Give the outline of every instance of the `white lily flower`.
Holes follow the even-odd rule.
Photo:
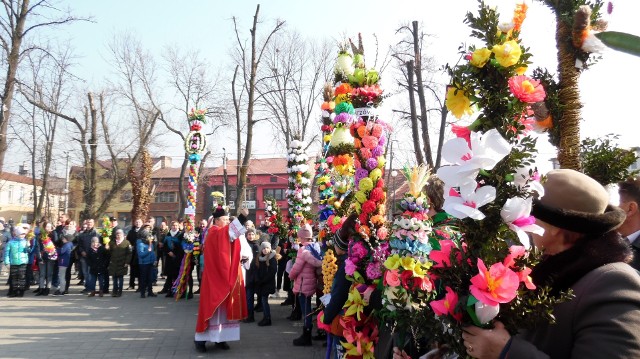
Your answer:
[[[500,310],[499,304],[494,306],[485,304],[479,301],[475,303],[475,313],[478,319],[481,324],[487,324],[499,314],[499,308]]]
[[[500,214],[503,220],[509,227],[512,230],[517,234],[520,241],[528,250],[530,246],[530,242],[526,232],[530,232],[540,235],[544,235],[544,229],[541,227],[535,224],[535,218],[530,215],[532,204],[532,197],[525,199],[518,197],[510,198],[505,202]]]
[[[446,212],[460,219],[466,218],[468,217],[477,220],[481,220],[485,218],[485,215],[477,209],[495,200],[496,196],[496,188],[492,186],[485,186],[475,189],[476,185],[475,183],[472,184],[466,184],[460,187],[460,196],[445,196],[445,200],[443,208]]]
[[[528,188],[531,192],[537,192],[539,198],[543,197],[545,192],[544,188],[540,182],[540,176],[538,172],[534,172],[532,177],[529,174],[529,168],[521,167],[516,170],[516,172],[514,175],[514,184],[522,189]]]

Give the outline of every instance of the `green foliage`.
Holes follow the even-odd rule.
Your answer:
[[[581,156],[583,172],[593,178],[604,186],[609,184],[621,182],[639,173],[638,169],[630,172],[629,167],[639,159],[634,152],[617,147],[615,143],[619,136],[610,134],[603,138],[597,139],[587,138],[582,141],[581,146]]]
[[[559,98],[559,93],[560,87],[554,76],[545,69],[537,68],[533,71],[532,78],[541,82],[546,92],[545,104],[553,121],[553,127],[548,130],[549,138],[549,142],[553,145],[557,147],[560,145],[560,130],[563,117],[563,107]]]

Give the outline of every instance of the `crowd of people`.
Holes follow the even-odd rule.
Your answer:
[[[476,358],[548,358],[590,357],[597,352],[608,358],[640,357],[640,240],[640,179],[619,183],[620,203],[611,206],[606,190],[591,178],[572,170],[557,170],[550,172],[544,187],[546,195],[534,203],[533,214],[545,231],[543,235],[532,235],[532,243],[543,251],[544,257],[531,273],[534,284],[550,284],[553,291],[572,289],[575,299],[558,306],[553,312],[557,322],[512,336],[498,320],[492,329],[469,326],[462,338],[470,356]],[[292,306],[288,320],[303,320],[302,334],[292,342],[297,346],[310,346],[314,340],[337,334],[319,331],[312,337],[314,304],[320,306],[322,282],[320,249],[311,226],[303,225],[297,232],[297,240],[279,240],[268,234],[264,225],[257,228],[247,218],[248,211],[244,208],[236,219],[219,206],[208,221],[204,219],[196,229],[204,249],[201,255],[192,257],[200,288],[193,293],[193,279],[189,276],[184,297],[191,298],[202,289],[195,338],[195,348],[204,353],[207,341],[215,342],[216,348],[229,349],[227,341],[240,340],[240,321],[253,324],[256,312],[264,313],[257,326],[271,326],[272,320],[269,297],[281,297],[283,306]],[[113,235],[106,241],[97,234],[93,220],[84,221],[80,229],[62,215],[56,227],[46,221],[33,230],[26,225],[14,225],[11,232],[0,217],[0,231],[5,238],[3,260],[10,267],[9,296],[19,297],[36,285],[35,296],[67,294],[74,266],[84,288],[82,292],[89,296],[110,294],[115,297],[122,296],[124,275],[130,275],[129,289],[137,291],[142,298],[156,296],[151,285],[164,276],[165,283],[160,293],[172,297],[184,253],[185,236],[180,222],[162,223],[156,228],[152,218],[147,221],[137,220],[126,234],[112,217]],[[332,327],[338,325],[350,284],[345,275],[345,262],[349,240],[355,230],[356,216],[350,216],[333,238],[338,261],[338,269],[332,286],[330,299],[324,303],[323,323]],[[423,348],[422,352],[409,354],[381,340],[376,349],[376,358],[421,358],[430,350],[446,357],[446,348]],[[452,219],[442,211],[442,184],[432,180],[429,190],[430,212],[436,229],[439,219],[445,218],[444,226]],[[340,338],[338,334],[328,350],[335,357],[340,357]],[[29,232],[35,233],[33,239],[26,239]],[[290,260],[294,251],[296,260]]]

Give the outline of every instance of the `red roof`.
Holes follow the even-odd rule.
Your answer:
[[[26,184],[31,185],[33,184],[33,180],[32,177],[11,173],[5,172],[0,172],[0,180],[4,180],[6,181]],[[37,187],[42,185],[42,180],[38,179],[36,179],[36,183]]]
[[[259,175],[264,175],[287,174],[287,158],[264,158],[262,159],[250,159],[249,165],[248,174]],[[227,160],[227,173],[231,176],[235,176],[238,165],[236,160]],[[212,170],[211,176],[223,176],[223,167],[221,166]]]

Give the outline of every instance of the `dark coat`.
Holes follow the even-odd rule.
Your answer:
[[[348,255],[344,254],[337,257],[338,267],[334,277],[331,289],[331,300],[325,308],[323,322],[326,324],[330,324],[342,311],[342,309],[348,298],[349,290],[351,286],[351,282],[346,278],[345,267],[345,261]]]
[[[127,274],[128,270],[126,265],[130,263],[132,255],[133,250],[130,243],[126,240],[124,240],[117,246],[115,241],[111,241],[109,245],[109,249],[111,256],[108,268],[109,275],[114,276],[123,276]]]
[[[640,237],[637,237],[631,245],[633,251],[634,257],[631,263],[630,264],[632,267],[638,271],[640,271]]]
[[[277,262],[275,258],[275,253],[273,250],[270,255],[265,258],[263,257],[258,259],[258,266],[256,272],[256,286],[255,288],[256,292],[259,296],[263,296],[275,293],[276,283]]]
[[[534,268],[532,277],[537,286],[543,283],[551,283],[552,293],[572,287],[575,298],[556,306],[553,313],[556,318],[556,324],[540,323],[535,326],[535,330],[525,331],[513,338],[507,354],[507,358],[630,358],[640,358],[640,274],[626,263],[632,258],[628,242],[613,232],[607,235],[590,239],[582,238],[571,248],[552,256],[547,257]]]
[[[96,237],[100,238],[100,237],[97,233],[93,227],[91,230],[87,230],[80,233],[77,237],[77,246],[79,254],[83,252],[87,252],[88,253],[91,248],[91,238]]]
[[[92,275],[105,274],[107,273],[107,267],[108,263],[106,250],[104,246],[99,246],[96,251],[93,248],[88,250],[86,258],[89,266],[89,271]]]
[[[260,245],[257,240],[252,241],[247,241],[251,248],[253,256],[253,259],[250,264],[246,272],[245,287],[252,287],[256,288],[257,283],[258,261],[258,257],[260,253]]]

